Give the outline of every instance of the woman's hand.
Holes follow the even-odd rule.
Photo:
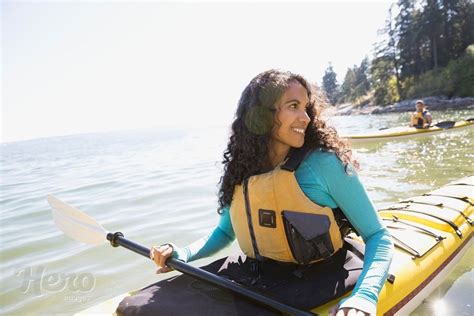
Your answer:
[[[150,257],[155,263],[159,268],[156,272],[157,274],[161,273],[165,273],[174,270],[166,265],[166,260],[173,255],[173,247],[168,244],[164,244],[166,245],[157,246],[153,246],[150,251]]]
[[[369,314],[362,311],[358,310],[354,308],[343,308],[339,309],[335,308],[331,310],[329,314],[332,316],[370,316]]]

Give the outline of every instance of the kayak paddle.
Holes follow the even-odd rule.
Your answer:
[[[435,124],[432,126],[438,127],[443,129],[447,129],[451,128],[455,126],[456,121],[448,120],[447,121],[443,121]],[[465,120],[464,121],[470,122],[474,121],[474,118],[470,118]]]
[[[51,195],[47,195],[47,199],[52,209],[53,220],[56,224],[65,234],[74,239],[88,244],[97,245],[104,243],[107,239],[113,247],[121,246],[150,259],[150,249],[146,247],[126,239],[121,232],[117,232],[113,233],[109,232],[94,219],[76,208]],[[166,264],[170,267],[178,271],[214,285],[221,288],[226,289],[253,301],[264,305],[278,311],[292,315],[318,315],[313,313],[295,308],[280,302],[274,299],[253,291],[235,282],[225,279],[206,271],[192,266],[174,258],[168,258]]]
[[[448,129],[454,127],[454,126],[456,122],[457,121],[453,121],[449,120],[447,121],[443,121],[433,125],[431,126],[438,127],[444,129]]]

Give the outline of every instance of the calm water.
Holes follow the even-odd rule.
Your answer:
[[[154,275],[155,267],[151,261],[123,249],[115,249],[107,245],[93,247],[81,244],[66,237],[54,225],[46,199],[46,194],[53,194],[86,212],[110,231],[122,231],[127,238],[149,246],[171,241],[183,246],[207,233],[216,223],[216,192],[221,170],[220,162],[228,132],[226,127],[194,130],[154,130],[69,136],[34,140],[1,145],[0,247],[1,251],[0,310],[1,315],[29,315],[72,314],[107,299],[154,282],[164,277]],[[428,137],[356,148],[355,152],[362,166],[360,175],[376,205],[381,207],[406,197],[421,193],[472,173],[474,129]],[[473,261],[474,253],[472,248],[442,286],[416,311],[415,315],[433,315],[432,304],[441,296],[449,314],[472,315]],[[330,122],[343,133],[355,133],[403,124],[407,119],[408,113],[373,116],[333,117]],[[474,109],[464,111],[433,113],[438,119],[453,119],[474,117]],[[235,245],[221,253],[219,257],[237,250]],[[196,262],[202,265],[216,257]]]

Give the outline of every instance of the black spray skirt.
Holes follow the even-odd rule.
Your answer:
[[[363,261],[350,250],[343,248],[326,261],[307,266],[300,266],[293,264],[285,264],[270,260],[258,263],[258,272],[256,268],[255,261],[243,255],[225,257],[201,268],[202,269],[237,282],[251,289],[289,305],[306,310],[322,305],[334,299],[342,296],[353,288],[361,272]],[[245,299],[227,290],[223,290],[207,283],[186,275],[180,275],[156,283],[140,290],[135,295],[124,298],[117,308],[117,315],[129,316],[134,315],[223,315],[227,316],[236,315],[276,315],[280,314],[266,307]]]

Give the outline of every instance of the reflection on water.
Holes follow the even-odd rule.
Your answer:
[[[216,223],[216,198],[217,186],[221,173],[221,157],[227,141],[228,128],[219,128],[192,130],[154,130],[59,137],[0,145],[0,219],[2,228],[0,232],[1,268],[0,282],[1,314],[16,315],[29,315],[62,313],[70,314],[122,293],[139,288],[168,276],[156,276],[154,263],[122,249],[113,249],[107,245],[95,247],[80,244],[66,237],[54,226],[46,199],[46,194],[53,194],[88,213],[109,230],[121,231],[130,239],[148,246],[173,241],[179,245],[185,245],[207,233]],[[474,135],[474,129],[470,130],[355,148],[355,153],[362,166],[360,176],[377,207],[383,207],[400,199],[426,192],[453,180],[473,173],[472,164],[473,153],[471,141]],[[440,296],[449,298],[447,308],[455,305],[461,316],[472,301],[466,294],[472,289],[472,250],[447,280],[450,290],[445,290],[447,282],[437,291]],[[330,122],[343,133],[357,133],[377,129],[382,126],[392,127],[407,122],[408,113],[371,116],[333,117]],[[460,112],[434,112],[435,120],[474,117],[474,109]],[[92,289],[77,289],[70,281],[91,274],[94,282]],[[416,315],[431,315],[431,311],[422,305]],[[235,252],[237,248],[235,244],[217,257]],[[217,258],[203,259],[198,265]],[[459,289],[454,296],[450,294],[455,288]]]

